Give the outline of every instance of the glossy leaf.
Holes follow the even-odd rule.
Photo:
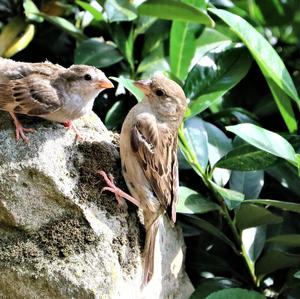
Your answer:
[[[113,80],[116,81],[120,84],[121,84],[130,92],[134,95],[139,102],[144,98],[144,95],[142,91],[133,85],[133,83],[134,81],[130,79],[122,77],[117,78],[115,77],[109,77]]]
[[[228,208],[231,210],[237,207],[241,204],[244,199],[244,194],[229,189],[223,188],[214,183],[215,182],[210,181],[211,184],[214,189],[224,200]]]
[[[248,204],[246,205],[242,204],[236,215],[236,223],[240,230],[246,229],[247,228],[261,226],[261,225],[274,224],[281,223],[283,220],[283,218],[274,214],[266,209],[259,206],[252,204]]]
[[[191,214],[204,213],[215,210],[219,210],[220,208],[218,205],[212,202],[207,200],[204,196],[189,188],[181,186],[179,189],[179,201],[175,210],[179,213]]]
[[[128,1],[124,0],[108,0],[110,1],[105,1],[104,8],[107,15],[109,21],[111,22],[130,21],[136,19],[137,17],[134,6]]]
[[[25,49],[32,40],[35,34],[35,26],[32,24],[28,24],[25,29],[24,33],[18,36],[18,37],[3,54],[3,56],[8,58],[11,57],[22,50]]]
[[[244,144],[235,148],[220,160],[216,164],[217,167],[229,169],[233,170],[246,171],[263,170],[273,166],[279,162],[279,158],[275,156],[261,150],[253,146],[248,144]]]
[[[184,123],[184,127],[183,131],[188,145],[190,149],[194,154],[194,155],[204,170],[207,165],[208,161],[207,134],[203,122],[200,118],[195,117],[190,119],[189,119]]]
[[[169,71],[169,65],[167,61],[165,56],[163,44],[162,43],[159,47],[154,50],[147,56],[142,60],[137,69],[137,73],[143,73],[141,76],[145,78],[151,76],[154,72],[159,71]]]
[[[232,289],[227,289],[218,291],[213,293],[206,297],[206,299],[265,299],[267,298],[263,295],[255,291],[245,290],[247,289],[234,288],[230,288]]]
[[[234,126],[230,126],[226,127],[227,130],[234,133],[241,138],[252,145],[260,149],[287,160],[295,164],[296,163],[295,152],[291,144],[285,139],[279,135],[273,132],[267,130],[263,128],[257,126],[253,124],[248,124],[239,124]]]
[[[252,203],[256,204],[267,205],[282,209],[283,210],[289,211],[292,212],[300,213],[300,204],[289,202],[275,200],[265,199],[254,199],[252,200],[247,200],[242,203],[245,204],[252,204]]]
[[[230,48],[221,52],[211,53],[201,58],[189,73],[185,82],[184,89],[186,95],[191,101],[186,113],[186,117],[190,117],[198,114],[236,85],[247,73],[251,64],[251,60],[247,51],[243,48]]]
[[[105,120],[105,125],[109,130],[113,129],[122,124],[122,120],[123,120],[125,116],[124,109],[125,111],[124,106],[125,106],[124,101],[116,101],[113,105],[109,110],[106,115]]]
[[[44,13],[40,13],[37,15],[41,16],[47,21],[57,27],[66,32],[75,38],[81,41],[82,40],[86,38],[82,31],[75,26],[74,24],[67,20],[61,17],[57,16],[51,16]]]
[[[43,18],[42,17],[37,15],[39,12],[39,10],[33,1],[29,0],[24,0],[23,2],[24,12],[27,18],[32,21],[38,22],[42,22],[43,20]]]
[[[263,70],[266,76],[271,79],[288,95],[296,101],[299,106],[300,101],[295,87],[290,75],[281,59],[277,53],[271,45],[267,41],[255,28],[242,18],[234,14],[221,9],[209,8],[209,11],[221,18],[224,22],[228,24],[231,28],[239,37],[245,44],[248,48],[259,65]]]
[[[204,299],[210,294],[218,290],[230,288],[236,286],[236,283],[228,279],[220,277],[214,277],[205,280],[198,285],[195,290],[193,294],[188,298],[191,299]]]
[[[78,0],[75,0],[76,4],[80,6],[82,8],[90,13],[96,21],[100,21],[104,19],[104,18],[100,10],[97,9],[90,4],[86,2]]]
[[[123,58],[119,51],[118,51],[116,47],[111,44],[106,43],[96,38],[93,38],[86,40],[79,44],[75,51],[75,57],[74,59],[76,64],[85,64],[94,66],[99,67],[106,67],[114,64],[122,60]]]
[[[207,122],[203,122],[204,125],[207,132],[208,138],[208,158],[211,166],[213,167],[219,159],[226,155],[228,151],[232,149],[231,141],[219,128]],[[224,169],[214,168],[213,173],[213,177],[215,182],[219,185],[224,186],[228,181],[230,177],[230,171]]]
[[[283,187],[288,189],[293,192],[299,196],[300,196],[300,189],[299,187],[300,183],[300,179],[297,172],[297,169],[291,165],[286,163],[281,163],[267,170],[267,173],[277,180],[281,185]]]
[[[25,22],[21,17],[15,17],[10,20],[9,23],[2,27],[2,30],[0,34],[0,55],[3,56],[4,52],[12,45],[17,38],[18,35],[22,34],[23,30],[24,30]]]
[[[147,0],[141,4],[138,8],[138,12],[139,14],[151,16],[163,19],[184,21],[200,23],[209,26],[214,26],[214,22],[204,9],[199,9],[191,5],[181,2],[173,0]]]
[[[286,125],[289,130],[289,132],[294,132],[296,131],[298,127],[297,122],[290,99],[273,81],[266,76],[267,81],[274,98],[278,108],[284,120]]]
[[[267,240],[267,242],[281,244],[287,246],[291,246],[300,247],[300,234],[288,234],[284,235],[280,235],[272,237]]]
[[[286,268],[291,267],[295,267],[300,266],[300,255],[290,253],[281,251],[271,250],[273,251],[266,252],[258,261],[256,265],[256,273],[259,275],[271,273],[277,270]]]
[[[262,252],[264,248],[266,240],[266,236],[267,232],[266,226],[257,226],[259,227],[255,227],[244,229],[241,233],[241,237],[245,253],[250,260],[252,264],[253,269],[254,269],[256,260],[258,259]]]
[[[230,189],[233,190],[240,192],[244,194],[246,199],[253,198],[258,198],[261,190],[264,184],[264,172],[262,171],[234,171],[231,173],[230,182],[229,180],[230,185]]]
[[[170,61],[171,71],[173,75],[183,81],[187,75],[188,71],[196,49],[196,30],[199,29],[195,24],[188,22],[177,21],[173,21],[170,34]],[[195,0],[185,0],[184,2],[195,6],[197,1]]]
[[[211,224],[203,219],[191,215],[185,218],[185,222],[193,225],[196,227],[201,229],[216,237],[228,245],[236,252],[236,249],[234,243],[216,227]]]

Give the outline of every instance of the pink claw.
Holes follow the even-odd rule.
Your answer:
[[[140,206],[140,205],[139,201],[125,192],[123,191],[119,188],[115,186],[114,179],[112,175],[111,174],[107,175],[104,171],[99,171],[98,174],[102,176],[108,186],[103,188],[101,191],[101,192],[105,191],[109,191],[115,194],[116,200],[118,201],[118,205],[124,205],[125,201],[123,200],[126,199],[134,204],[138,207]]]
[[[18,142],[21,137],[27,145],[29,143],[29,139],[24,132],[31,132],[29,133],[35,132],[35,130],[31,128],[24,128],[21,123],[18,119],[16,115],[14,113],[10,112],[9,112],[14,122],[14,124],[16,128],[16,139]]]
[[[67,129],[71,129],[75,132],[76,136],[76,140],[84,139],[83,138],[81,134],[75,126],[72,121],[66,121],[65,123],[64,121],[64,125]]]

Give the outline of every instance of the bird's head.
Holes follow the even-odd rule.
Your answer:
[[[95,67],[91,66],[83,65],[72,65],[63,73],[61,75],[64,80],[67,81],[70,93],[80,95],[84,99],[88,101],[93,100],[99,93],[105,89],[114,87],[111,81],[107,78],[103,72]]]
[[[142,90],[145,95],[143,101],[148,101],[150,104],[153,111],[154,111],[161,121],[171,121],[176,123],[181,123],[187,104],[186,97],[181,87],[175,82],[161,75],[154,75],[150,80],[145,80],[135,81],[133,84],[141,90]]]

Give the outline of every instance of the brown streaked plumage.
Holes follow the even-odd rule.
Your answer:
[[[120,150],[123,175],[133,198],[126,194],[121,190],[115,187],[111,181],[101,172],[109,186],[104,189],[114,192],[118,200],[123,197],[135,203],[143,212],[143,220],[146,232],[146,238],[143,256],[144,262],[143,285],[147,284],[152,277],[154,269],[154,256],[155,240],[159,226],[160,217],[166,212],[173,224],[176,220],[176,206],[178,199],[178,177],[177,154],[177,135],[178,129],[182,121],[187,102],[183,91],[180,86],[173,81],[162,76],[155,76],[151,80],[141,81],[136,81],[134,84],[144,92],[145,96],[142,102],[138,103],[128,114],[123,124],[120,139]]]
[[[73,65],[67,69],[57,64],[53,64],[49,62],[39,63],[30,63],[18,62],[8,59],[0,58],[0,110],[8,111],[12,116],[16,126],[16,130],[17,140],[20,136],[28,143],[28,138],[23,131],[32,131],[32,129],[26,129],[22,127],[15,114],[15,113],[41,117],[48,120],[64,123],[67,127],[72,127],[78,136],[76,129],[72,124],[72,120],[76,119],[91,111],[95,97],[104,89],[113,87],[112,83],[106,77],[103,72],[91,66],[81,65]]]

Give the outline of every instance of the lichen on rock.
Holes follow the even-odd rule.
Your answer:
[[[76,125],[84,136],[83,140],[76,142],[74,133],[65,129],[62,125],[28,117],[21,118],[25,126],[31,126],[38,131],[30,135],[30,145],[15,141],[13,127],[7,113],[0,112],[0,282],[0,298],[16,299],[51,298],[120,298],[124,299],[187,298],[192,291],[191,285],[182,267],[184,254],[182,236],[179,230],[173,230],[165,223],[165,231],[159,236],[158,249],[157,273],[146,290],[140,291],[141,275],[141,253],[143,245],[143,229],[139,222],[136,208],[129,205],[128,208],[119,207],[113,196],[106,192],[100,193],[105,184],[96,171],[103,170],[114,175],[117,185],[126,190],[125,183],[121,175],[117,141],[119,136],[107,130],[94,113],[76,121]],[[178,261],[174,263],[175,256]]]

